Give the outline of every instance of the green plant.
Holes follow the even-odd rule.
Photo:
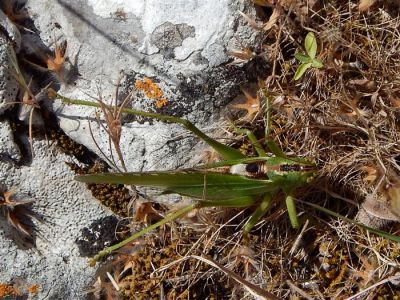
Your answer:
[[[316,58],[317,48],[317,42],[314,33],[310,32],[306,36],[304,44],[305,48],[307,54],[297,52],[294,57],[301,62],[301,64],[296,71],[294,78],[294,80],[297,80],[301,78],[308,68],[309,69],[311,67],[316,68],[320,68],[324,67],[322,61]]]

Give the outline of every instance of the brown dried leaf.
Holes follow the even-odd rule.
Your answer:
[[[358,8],[360,12],[364,12],[370,8],[376,1],[377,0],[360,0],[358,7]]]
[[[361,89],[364,92],[373,92],[377,90],[376,82],[371,80],[365,79],[355,79],[349,81],[349,84],[354,85]]]
[[[249,48],[244,48],[240,50],[228,50],[227,53],[228,55],[233,56],[234,56],[234,61],[231,63],[229,64],[234,65],[248,62],[250,60],[256,56],[256,54]]]
[[[283,10],[281,6],[279,5],[277,5],[274,9],[272,14],[270,17],[269,21],[264,24],[263,26],[263,30],[266,31],[267,31],[273,27],[277,22],[280,16],[283,15]]]
[[[274,5],[275,1],[273,0],[252,0],[253,3],[260,6],[264,6],[269,7],[273,5]]]
[[[399,221],[399,217],[395,214],[392,211],[391,205],[385,200],[387,199],[380,199],[372,195],[368,195],[362,205],[362,207],[369,215],[380,219],[394,221]],[[398,196],[400,197],[400,193]]]
[[[152,221],[153,220],[158,220],[162,217],[160,213],[153,207],[154,203],[152,202],[143,202],[139,203],[139,201],[136,205],[135,221],[147,223]]]
[[[246,110],[247,112],[244,118],[246,120],[250,121],[253,117],[255,115],[260,111],[261,107],[260,98],[259,100],[258,94],[255,98],[246,91],[242,89],[243,94],[245,95],[246,101],[245,103],[238,104],[232,105],[233,108]]]
[[[262,28],[262,26],[258,25],[258,23],[254,20],[249,17],[249,16],[244,13],[240,11],[238,11],[241,16],[246,20],[244,21],[247,21],[251,27],[257,30],[261,30]]]
[[[18,200],[12,199],[12,195],[15,193],[15,189],[12,189],[8,191],[0,191],[0,210],[6,218],[8,223],[12,226],[19,232],[26,237],[32,238],[33,229],[25,224],[24,220],[28,218],[34,218],[35,216],[26,205],[35,201],[33,200]]]
[[[373,183],[376,179],[378,175],[378,170],[376,167],[370,166],[364,166],[359,169],[367,174],[363,177],[363,181],[371,183]]]
[[[389,99],[393,107],[398,108],[400,108],[400,98],[396,97],[392,95],[391,96],[390,94]]]
[[[343,114],[348,115],[346,116],[354,117],[358,116],[363,117],[367,117],[369,113],[365,110],[359,108],[358,105],[359,100],[356,98],[354,99],[352,99],[349,103],[345,103],[343,102],[342,110]]]
[[[60,44],[61,45],[56,45],[55,48],[54,52],[54,56],[47,56],[47,60],[46,61],[48,70],[53,71],[59,75],[62,70],[63,66],[66,59],[66,54],[67,42],[65,41]]]
[[[392,212],[397,216],[397,220],[400,221],[400,185],[396,185],[396,186],[389,188],[387,192],[389,197],[390,204]]]

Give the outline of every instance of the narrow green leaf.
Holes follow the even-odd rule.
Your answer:
[[[312,62],[312,67],[317,68],[322,68],[323,66],[323,65],[322,61],[318,59],[314,59]]]
[[[80,176],[76,176],[75,179],[82,182],[91,183],[129,184],[153,187],[163,189],[165,193],[176,193],[182,195],[201,199],[210,200],[228,199],[254,195],[263,193],[276,191],[280,188],[279,183],[275,183],[269,180],[262,180],[254,179],[243,176],[229,174],[208,172],[205,170],[202,172],[196,171],[164,172],[126,173],[113,173],[93,174]]]
[[[301,78],[306,71],[306,70],[312,66],[312,63],[308,63],[304,64],[304,63],[300,65],[296,71],[294,78],[294,80],[297,80]]]
[[[163,122],[180,124],[181,125],[188,130],[204,141],[220,154],[224,159],[236,159],[245,158],[246,156],[237,149],[231,147],[223,144],[213,139],[205,134],[200,130],[192,123],[188,120],[181,118],[149,112],[141,111],[133,109],[127,108],[122,108],[121,111],[128,114],[152,118],[154,118]],[[81,105],[93,107],[102,107],[99,103],[92,101],[88,101],[76,99],[71,99],[63,96],[57,93],[53,90],[49,89],[50,92],[54,93],[56,98],[61,99],[64,103],[77,105]],[[108,105],[104,104],[102,105],[107,108],[113,109],[115,108]]]
[[[309,32],[306,37],[305,40],[305,48],[308,55],[311,59],[314,59],[316,57],[317,49],[317,42],[315,36],[313,32]]]
[[[265,142],[270,151],[277,157],[285,158],[287,157],[286,155],[275,142],[269,139],[267,139],[266,142]]]
[[[350,223],[361,227],[377,235],[388,239],[396,242],[400,242],[400,236],[397,236],[381,230],[375,229],[358,222],[341,215],[335,212],[315,204],[310,203],[302,201],[301,202],[303,203],[319,210],[330,215]]]
[[[302,53],[295,53],[295,58],[301,62],[303,63],[307,63],[311,62],[312,59],[309,56]]]
[[[173,221],[179,217],[189,212],[197,207],[197,202],[184,207],[174,212],[172,212],[167,215],[161,220],[156,223],[149,226],[134,234],[130,237],[124,240],[119,243],[104,249],[101,251],[90,260],[90,265],[95,267],[96,262],[100,260],[101,258],[122,247],[141,237],[147,233],[169,222]]]

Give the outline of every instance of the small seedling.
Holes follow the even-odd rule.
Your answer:
[[[27,221],[33,218],[36,218],[35,214],[31,211],[28,205],[34,202],[34,200],[15,200],[13,196],[17,190],[13,189],[7,191],[1,187],[0,190],[0,212],[5,218],[9,224],[13,227],[26,238],[32,239],[32,234],[34,230]]]
[[[310,32],[306,36],[304,44],[306,51],[307,54],[301,53],[299,53],[299,52],[295,54],[295,58],[301,62],[301,64],[296,71],[294,78],[294,80],[297,80],[301,78],[308,68],[309,69],[311,67],[316,68],[320,68],[324,67],[322,61],[316,58],[317,50],[317,42],[314,33]]]

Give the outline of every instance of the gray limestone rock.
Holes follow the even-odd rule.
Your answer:
[[[81,255],[81,250],[79,240],[83,239],[82,232],[91,228],[93,223],[98,223],[111,214],[99,205],[98,201],[93,198],[84,186],[73,180],[73,173],[64,162],[73,160],[71,158],[58,152],[54,147],[48,147],[47,143],[38,141],[33,144],[36,155],[31,164],[18,167],[7,161],[0,160],[0,175],[2,186],[8,190],[14,187],[16,191],[14,199],[30,199],[35,200],[32,206],[32,211],[43,218],[42,223],[34,219],[32,221],[36,228],[34,235],[35,247],[23,245],[15,231],[1,216],[0,221],[0,283],[9,283],[19,279],[29,285],[39,284],[39,293],[37,299],[85,299],[84,291],[94,279],[96,269],[88,267],[87,257]]]
[[[16,101],[16,97],[18,92],[18,86],[14,77],[14,72],[11,65],[7,51],[7,46],[9,41],[7,37],[0,31],[0,115],[4,113],[4,111],[11,107],[14,102]]]
[[[219,110],[238,94],[240,86],[246,83],[250,72],[225,64],[229,59],[225,51],[257,44],[257,33],[248,28],[237,12],[246,9],[242,0],[205,1],[169,0],[132,1],[124,0],[113,1],[41,0],[28,0],[27,5],[44,43],[50,45],[54,37],[68,41],[67,54],[71,60],[77,60],[78,71],[82,75],[72,84],[61,84],[60,93],[71,98],[95,101],[101,95],[103,102],[110,103],[115,100],[116,81],[122,69],[126,75],[120,94],[126,94],[135,86],[135,82],[149,78],[160,87],[167,102],[162,108],[157,108],[157,100],[146,97],[142,91],[136,90],[131,104],[134,108],[185,117],[202,127],[206,126],[218,119]],[[122,129],[121,149],[129,171],[138,171],[154,169],[173,169],[183,165],[194,154],[189,152],[197,141],[176,125],[125,117]],[[73,139],[89,148],[100,156],[110,158],[111,154],[106,130],[96,119],[100,111],[87,107],[58,105],[56,109],[62,129]],[[247,13],[254,16],[255,12],[248,8]],[[258,74],[251,74],[255,80]]]
[[[50,82],[59,83],[59,93],[71,98],[88,100],[101,99],[107,103],[115,102],[116,85],[121,69],[125,75],[116,100],[120,103],[124,96],[131,91],[137,82],[150,78],[163,92],[162,98],[167,100],[166,106],[159,108],[156,100],[146,96],[145,90],[136,90],[131,106],[138,109],[185,117],[203,128],[213,129],[221,108],[239,93],[239,86],[258,76],[242,69],[225,65],[230,60],[225,51],[257,44],[257,33],[248,28],[237,12],[247,9],[246,13],[252,16],[256,14],[239,0],[112,0],[26,0],[26,6],[37,33],[22,31],[20,48],[28,55],[45,56],[47,46],[52,49],[63,40],[68,41],[66,53],[69,59],[60,71],[37,85],[43,87]],[[6,153],[7,159],[0,159],[0,179],[6,189],[16,187],[18,197],[33,199],[32,210],[43,217],[43,222],[32,220],[37,229],[34,240],[35,247],[22,247],[14,231],[4,219],[0,218],[0,282],[22,281],[39,285],[38,299],[85,299],[85,287],[94,281],[95,269],[88,268],[86,255],[92,255],[100,249],[114,242],[111,235],[116,219],[90,195],[85,185],[73,180],[73,173],[64,162],[75,160],[42,141],[34,141],[35,157],[29,164],[17,163],[21,157],[5,120],[0,123],[1,154]],[[195,156],[196,139],[176,124],[166,124],[153,120],[124,116],[122,121],[121,149],[129,171],[173,169],[183,166]],[[57,102],[52,105],[60,126],[69,137],[88,148],[105,160],[113,161],[107,133],[100,110],[82,106],[68,106]],[[5,37],[0,36],[0,113],[4,111],[6,102],[15,101],[17,86],[8,72],[8,64],[4,46]]]

